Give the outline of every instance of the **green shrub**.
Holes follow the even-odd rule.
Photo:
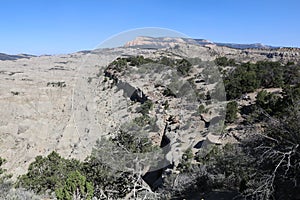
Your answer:
[[[108,68],[113,69],[119,72],[120,72],[127,68],[127,59],[125,58],[117,58],[117,59],[113,61],[113,62],[108,65]]]
[[[129,62],[131,66],[138,66],[149,63],[154,63],[155,61],[149,58],[145,58],[142,56],[137,56],[135,57],[131,57],[127,58],[127,62]]]
[[[139,112],[143,114],[144,115],[148,114],[150,110],[152,110],[154,105],[152,101],[151,100],[147,100],[141,105],[140,110]]]
[[[70,173],[69,174],[66,181],[64,185],[56,190],[55,193],[58,200],[73,200],[75,196],[77,200],[79,197],[80,199],[91,200],[93,196],[94,189],[92,183],[91,183],[87,181],[85,176],[84,176],[78,171],[74,171]]]
[[[233,123],[237,118],[238,109],[238,105],[237,102],[233,101],[232,101],[228,103],[227,106],[226,111],[226,115],[225,122],[229,123]]]
[[[234,59],[229,59],[226,57],[219,57],[215,59],[215,64],[219,66],[235,66],[236,64]]]
[[[193,153],[191,148],[187,148],[189,149],[186,149],[182,156],[181,162],[178,164],[177,169],[181,171],[181,172],[185,172],[190,170],[192,165],[192,163],[191,163],[194,157]]]
[[[225,76],[224,81],[227,97],[230,101],[231,100],[241,97],[244,93],[252,92],[256,89],[261,88],[271,88],[282,87],[286,84],[291,83],[291,82],[296,83],[300,76],[299,73],[298,68],[293,66],[286,66],[282,65],[278,62],[260,61],[256,63],[243,63],[235,68],[236,69]]]
[[[198,111],[199,114],[206,113],[207,113],[207,110],[206,110],[204,105],[202,103],[200,106],[199,104]]]
[[[167,97],[175,97],[176,99],[176,94],[169,88],[165,88],[163,92],[163,95]]]
[[[83,164],[83,170],[86,177],[89,182],[93,183],[94,187],[94,196],[99,199],[103,199],[103,194],[107,196],[105,199],[123,199],[130,191],[133,187],[134,179],[136,180],[134,175],[123,168],[123,164],[121,160],[115,161],[122,167],[116,166],[111,166],[110,161],[115,160],[109,156],[112,155],[107,151],[119,152],[122,154],[119,146],[115,145],[111,140],[102,139],[98,140],[95,146],[92,151],[91,155],[87,158]]]
[[[26,174],[19,177],[18,179],[17,186],[33,191],[39,194],[42,194],[49,190],[53,192],[64,185],[68,174],[73,171],[80,170],[82,164],[78,160],[72,159],[70,160],[63,158],[57,153],[53,151],[53,152],[46,157],[38,156],[36,157],[34,162],[31,163]]]
[[[112,140],[115,142],[119,145],[120,145],[128,151],[134,153],[144,153],[153,151],[155,149],[151,142],[149,138],[141,133],[125,131],[121,130],[119,132],[118,130],[117,136]]]
[[[161,105],[163,105],[165,110],[168,110],[169,106],[169,101],[167,100]]]
[[[151,117],[150,119],[149,115],[146,114],[139,117],[137,117],[132,121],[141,127],[143,127],[149,124],[151,120]]]
[[[162,57],[159,61],[159,63],[167,66],[172,67],[175,65],[175,61],[173,59],[163,56],[165,57]]]
[[[270,114],[274,114],[275,113],[277,109],[277,105],[279,102],[279,97],[272,93],[269,93],[265,90],[259,91],[256,97],[256,105],[263,109],[268,113]]]
[[[184,59],[183,59],[177,62],[177,70],[180,74],[185,76],[186,75],[188,74],[190,70],[192,65],[191,64],[188,60]]]

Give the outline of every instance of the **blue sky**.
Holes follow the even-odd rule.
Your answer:
[[[278,46],[300,46],[300,1],[296,0],[204,0],[174,0],[170,1],[156,0],[102,0],[0,0],[0,9],[1,24],[0,33],[0,52],[11,54],[25,53],[36,54],[49,54],[68,53],[86,49],[92,49],[109,37],[120,32],[136,28],[147,27],[161,27],[176,30],[194,38],[204,38],[212,41],[221,42],[250,43],[260,42],[266,44]]]

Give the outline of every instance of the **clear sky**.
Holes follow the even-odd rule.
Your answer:
[[[0,52],[11,54],[25,53],[34,54],[48,54],[69,53],[81,50],[92,49],[104,40],[117,33],[131,29],[145,27],[161,27],[176,30],[194,38],[203,38],[217,42],[252,43],[261,43],[278,46],[300,46],[300,0],[294,0],[180,0],[122,0],[15,0],[0,0],[0,15],[1,19],[0,38]]]

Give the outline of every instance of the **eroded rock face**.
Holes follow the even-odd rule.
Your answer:
[[[92,116],[97,113],[91,113],[97,100],[93,92],[96,92],[99,81],[96,77],[100,65],[105,65],[115,58],[117,55],[111,52],[111,54],[95,55],[85,55],[78,53],[67,55],[34,57],[27,59],[20,59],[13,61],[0,61],[0,104],[0,156],[7,160],[6,167],[9,173],[12,173],[17,176],[26,172],[28,166],[34,159],[38,155],[46,155],[55,150],[66,157],[75,157],[83,160],[90,152],[93,145],[100,134],[105,133],[94,129],[90,124],[93,124]],[[100,108],[103,118],[109,113],[107,108],[104,106]],[[99,93],[99,98],[105,99],[101,102],[110,102],[105,93]],[[92,83],[87,82],[88,76],[93,79]]]

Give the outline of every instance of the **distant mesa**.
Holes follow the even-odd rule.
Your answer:
[[[186,38],[182,38],[162,37],[153,37],[139,36],[133,40],[126,43],[124,46],[125,47],[144,48],[149,49],[154,48],[152,49],[167,48],[174,48],[176,45],[181,44],[193,43],[193,44],[197,43],[195,40]]]
[[[153,37],[139,36],[134,39],[134,40],[128,42],[123,46],[126,47],[138,48],[151,49],[170,48],[174,48],[176,45],[185,44],[197,44],[203,46],[207,45],[211,45],[227,47],[237,49],[275,49],[280,47],[275,47],[266,45],[259,43],[249,44],[227,43],[222,43],[214,42],[204,39],[179,38],[173,37]]]

